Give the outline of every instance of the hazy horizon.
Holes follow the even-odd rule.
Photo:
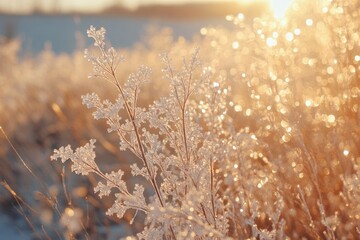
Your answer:
[[[4,13],[13,14],[30,14],[33,12],[46,12],[50,13],[54,12],[59,13],[69,13],[74,12],[93,13],[97,13],[102,11],[110,7],[115,6],[119,6],[127,8],[133,10],[139,7],[149,5],[170,5],[183,4],[206,3],[220,3],[237,2],[245,4],[250,2],[247,0],[228,0],[224,1],[216,0],[178,0],[174,1],[166,0],[105,0],[101,1],[91,0],[79,0],[75,1],[69,0],[14,0],[10,2],[6,0],[0,0],[0,12]],[[259,2],[259,0],[256,0],[252,2]]]

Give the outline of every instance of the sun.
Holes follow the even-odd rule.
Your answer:
[[[286,12],[293,0],[268,0],[271,8],[274,14],[274,17],[280,19],[285,17]]]
[[[273,12],[275,18],[280,19],[284,18],[287,10],[293,1],[294,0],[237,0],[244,4],[248,4],[256,2],[259,3],[264,3],[264,2],[268,4]]]

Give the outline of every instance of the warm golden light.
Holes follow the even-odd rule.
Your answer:
[[[65,212],[68,216],[73,217],[75,215],[75,211],[71,208],[67,208],[66,207]]]
[[[274,13],[275,18],[279,18],[278,19],[285,17],[286,12],[292,1],[293,0],[269,0],[270,5]]]

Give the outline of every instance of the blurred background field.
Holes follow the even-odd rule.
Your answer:
[[[93,120],[91,113],[81,103],[81,95],[94,91],[104,98],[114,98],[116,93],[111,85],[97,79],[88,79],[92,67],[84,58],[83,49],[91,47],[85,31],[91,25],[108,29],[107,39],[125,58],[118,71],[119,79],[125,79],[142,64],[153,68],[152,82],[143,88],[140,103],[144,107],[168,92],[162,77],[160,54],[168,51],[175,61],[189,55],[195,47],[200,47],[200,60],[220,79],[224,80],[232,93],[227,107],[237,132],[256,135],[259,144],[243,151],[246,156],[243,165],[248,172],[247,180],[259,189],[268,187],[268,191],[280,188],[284,194],[286,207],[283,216],[288,222],[286,231],[291,239],[323,237],[322,213],[317,208],[310,208],[317,229],[304,223],[307,218],[301,207],[297,187],[302,187],[309,206],[317,204],[319,193],[313,183],[315,173],[329,219],[338,238],[357,239],[360,225],[359,189],[360,180],[360,100],[359,64],[360,60],[359,10],[357,1],[299,1],[290,8],[286,24],[273,17],[268,3],[258,1],[252,4],[241,2],[159,6],[145,5],[106,5],[82,11],[82,7],[70,9],[65,5],[50,4],[37,0],[28,8],[20,8],[24,1],[1,1],[0,32],[0,125],[6,134],[0,133],[0,232],[10,234],[6,239],[66,239],[63,231],[67,225],[62,223],[67,209],[76,209],[74,224],[79,239],[117,239],[141,230],[141,221],[129,227],[130,215],[123,220],[105,216],[105,211],[110,205],[112,199],[100,200],[94,193],[95,178],[74,176],[69,169],[48,161],[53,149],[70,144],[74,146],[82,145],[91,138],[98,139],[97,156],[99,164],[106,172],[120,167],[125,171],[134,159],[119,151],[117,137],[106,133],[106,123]],[[303,144],[317,164],[318,171],[314,173],[309,162],[300,154]],[[270,162],[275,170],[266,169],[264,162]],[[259,225],[267,223],[259,218]],[[292,222],[297,217],[302,221]],[[257,159],[266,159],[259,163]]]

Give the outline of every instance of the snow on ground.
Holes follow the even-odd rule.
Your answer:
[[[19,220],[11,218],[11,217],[3,212],[0,211],[0,239],[13,240],[28,240],[32,239],[32,235],[33,235],[27,227],[25,222],[23,220]]]

